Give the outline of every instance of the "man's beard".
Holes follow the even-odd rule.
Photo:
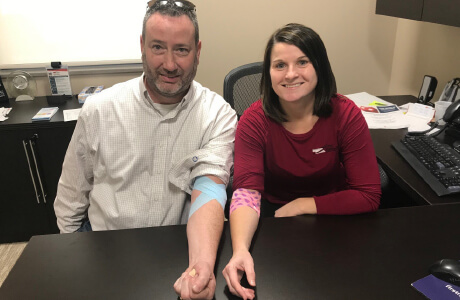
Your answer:
[[[160,79],[159,78],[160,76],[157,70],[150,69],[146,61],[145,55],[143,52],[142,56],[143,68],[145,75],[147,85],[156,93],[164,97],[173,98],[181,95],[186,93],[189,88],[191,83],[196,75],[198,62],[196,56],[195,57],[192,70],[187,74],[180,74],[181,70],[179,68],[173,72],[168,72],[167,70],[163,70],[163,74],[170,75],[184,75],[180,79],[180,81],[175,84],[173,89],[161,87]]]

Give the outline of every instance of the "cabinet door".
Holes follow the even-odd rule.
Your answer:
[[[404,18],[415,20],[422,20],[423,4],[423,0],[377,0],[376,7],[376,14],[386,15],[395,17]],[[437,1],[439,0],[432,0]]]
[[[422,21],[424,21],[442,24],[460,27],[460,0],[424,0],[424,7],[423,12]]]
[[[1,160],[0,185],[0,242],[11,242],[28,240],[32,235],[44,234],[49,232],[49,220],[47,210],[47,203],[44,202],[43,192],[46,188],[37,176],[36,167],[38,162],[36,148],[30,143],[30,139],[36,134],[35,130],[17,130],[4,130],[0,131],[0,156]]]
[[[50,233],[58,233],[59,231],[56,222],[56,218],[53,205],[56,195],[58,182],[61,174],[63,161],[75,127],[75,122],[71,122],[69,123],[65,123],[60,126],[55,126],[47,128],[40,128],[36,143],[37,145],[38,151],[43,168],[43,175],[45,182],[47,193],[46,202],[47,200],[48,215],[50,222]]]

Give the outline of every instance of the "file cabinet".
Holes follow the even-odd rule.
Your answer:
[[[35,235],[58,233],[53,206],[55,196],[65,154],[77,121],[63,122],[63,110],[81,107],[75,98],[59,106],[59,110],[53,118],[49,121],[31,122],[31,118],[40,108],[49,106],[45,97],[39,97],[32,101],[22,102],[9,101],[13,108],[9,115],[9,119],[0,124],[0,243],[26,241]]]

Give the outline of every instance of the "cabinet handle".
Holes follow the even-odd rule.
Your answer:
[[[35,146],[35,141],[38,137],[38,135],[36,133],[30,140],[29,146],[30,146],[31,151],[33,159],[38,180],[43,197],[43,200],[45,204],[46,202],[46,196],[47,196],[44,190],[42,181],[40,173],[37,162],[37,159],[35,153],[34,144]]]
[[[23,142],[24,149],[28,164],[29,168],[29,170],[31,177],[35,192],[37,200],[37,203],[40,204],[39,194],[38,193],[34,177],[32,171],[31,165],[28,152],[27,149],[27,144],[23,139],[22,143]]]

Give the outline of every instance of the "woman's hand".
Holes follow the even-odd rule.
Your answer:
[[[255,276],[253,259],[249,251],[245,250],[241,250],[237,252],[234,252],[233,256],[227,265],[222,272],[226,280],[228,286],[231,293],[244,299],[254,299],[255,293],[253,289],[246,288],[242,287],[240,282],[243,275],[245,272],[248,281],[251,286],[255,286]]]
[[[296,216],[304,214],[317,214],[316,204],[313,198],[298,198],[286,204],[277,210],[275,212],[275,217],[289,217]]]

